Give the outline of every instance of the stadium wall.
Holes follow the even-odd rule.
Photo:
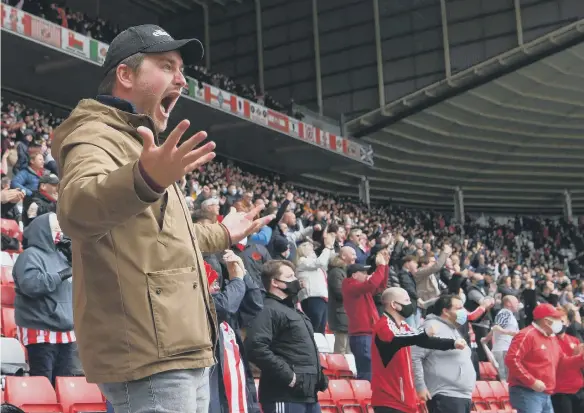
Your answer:
[[[517,46],[520,40],[527,42],[584,17],[584,0],[519,0],[519,14],[514,0],[445,0],[445,15],[448,26],[449,58],[445,59],[440,0],[378,0],[379,7],[381,50],[383,66],[384,100],[389,102],[447,77],[446,59],[453,74]],[[324,114],[336,118],[342,113],[351,118],[379,106],[379,100],[373,0],[317,0],[323,107]],[[312,15],[312,0],[260,0],[262,16],[263,59],[266,90],[282,103],[293,98],[298,103],[318,112],[318,103]],[[226,8],[212,7],[210,16],[212,69],[224,73],[243,83],[258,84],[258,72],[256,16],[254,2],[249,1]],[[517,16],[521,22],[521,36],[517,30]]]

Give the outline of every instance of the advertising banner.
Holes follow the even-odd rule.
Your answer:
[[[62,38],[61,37],[61,27],[50,23],[45,21],[45,20],[33,17],[31,19],[31,37],[37,40],[61,49]]]
[[[231,94],[213,86],[205,86],[205,101],[211,105],[219,108],[224,110],[231,111],[232,105],[236,104],[235,96]]]
[[[268,125],[268,121],[267,110],[266,108],[256,103],[251,103],[250,101],[250,118],[251,120],[263,125]]]
[[[270,109],[268,109],[268,126],[285,133],[289,133],[289,120],[288,116]]]
[[[205,85],[201,82],[192,78],[187,78],[188,86],[188,96],[189,96],[196,99],[196,100],[205,101]]]
[[[90,60],[89,39],[86,37],[68,29],[61,27],[62,39],[62,48],[67,51],[72,53],[80,57]]]
[[[25,35],[31,37],[32,16],[22,11],[12,7],[2,4],[2,26],[7,29],[13,32]]]
[[[239,115],[248,119],[250,119],[250,102],[238,96],[235,96],[235,105],[236,106],[232,107],[232,112],[236,113]]]
[[[109,46],[106,44],[96,40],[90,38],[90,59],[98,64],[103,65]]]

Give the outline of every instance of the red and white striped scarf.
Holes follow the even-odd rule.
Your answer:
[[[25,346],[33,344],[49,343],[50,344],[63,344],[75,342],[76,338],[73,330],[65,332],[56,332],[48,330],[39,330],[22,327],[17,327],[17,336],[19,341]]]

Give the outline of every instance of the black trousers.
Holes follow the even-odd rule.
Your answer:
[[[427,402],[428,412],[431,413],[470,413],[471,409],[471,399],[460,398],[452,397],[437,394],[431,397],[433,398]]]
[[[584,412],[584,389],[581,389],[578,393],[574,394],[555,394],[551,396],[554,412],[559,413],[577,413]]]
[[[404,413],[404,412],[393,408],[387,407],[373,407],[374,413]]]
[[[27,345],[27,349],[31,376],[44,376],[48,378],[54,386],[56,377],[65,376],[72,376],[79,375],[79,366],[77,352],[77,347],[76,343],[57,344],[42,343]]]

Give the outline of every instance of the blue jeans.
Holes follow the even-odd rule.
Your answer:
[[[554,413],[554,410],[552,406],[551,396],[548,394],[534,391],[534,390],[523,387],[515,386],[511,386],[509,389],[509,396],[512,407],[517,410],[517,413]]]
[[[355,362],[357,370],[357,375],[358,379],[371,381],[371,336],[367,335],[361,336],[349,336],[349,342],[351,351],[355,358]]]
[[[113,407],[116,413],[207,413],[209,406],[209,369],[201,368],[199,369],[191,369],[167,371],[133,381],[117,383],[103,383],[98,385],[103,394]]]

